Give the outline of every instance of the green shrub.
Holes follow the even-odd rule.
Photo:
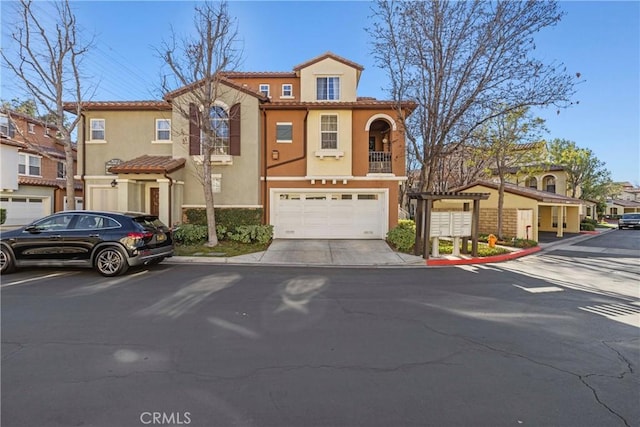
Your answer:
[[[273,233],[273,226],[269,225],[262,225],[242,226],[236,227],[233,231],[229,231],[224,225],[218,225],[215,230],[219,241],[228,240],[244,243],[250,243],[257,242],[262,244],[266,244],[272,239]],[[177,229],[173,235],[176,242],[183,245],[195,245],[202,244],[208,240],[208,228],[202,225],[184,224]]]
[[[215,208],[216,225],[221,225],[225,227],[229,230],[232,230],[239,226],[248,225],[262,225],[263,210],[260,208],[253,209],[243,208]],[[186,223],[197,225],[207,225],[206,213],[206,209],[202,208],[191,208],[185,210]]]
[[[593,224],[591,225],[595,226],[599,223],[598,222],[597,220],[592,218],[587,217],[581,220],[583,221],[580,222],[584,223]]]
[[[580,225],[580,230],[583,231],[594,231],[596,227],[595,224],[594,224],[590,222],[581,222]]]
[[[0,208],[0,224],[4,224],[6,220],[6,209],[4,208]]]
[[[202,243],[208,240],[208,230],[207,226],[190,224],[184,224],[174,231],[173,236],[176,242],[180,244],[189,245],[193,245]]]
[[[395,227],[387,233],[387,242],[398,251],[405,252],[409,252],[414,248],[416,234],[415,223],[413,220],[400,220],[397,227]]]
[[[243,243],[248,243],[257,242],[262,244],[267,243],[272,239],[273,233],[273,226],[269,225],[246,225],[236,227],[234,231],[230,232],[227,232],[226,236],[230,240]]]

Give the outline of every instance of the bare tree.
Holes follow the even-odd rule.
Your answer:
[[[174,108],[189,122],[190,133],[198,132],[203,160],[197,175],[203,186],[208,230],[208,240],[207,245],[212,247],[218,244],[213,194],[211,156],[224,148],[230,132],[228,119],[233,121],[234,110],[222,111],[216,102],[233,92],[225,82],[223,72],[235,70],[240,65],[242,54],[238,38],[237,23],[229,16],[227,2],[213,3],[207,1],[198,4],[195,8],[193,37],[178,41],[174,32],[170,42],[164,42],[159,52],[172,73],[172,81],[164,80],[162,89],[165,94],[169,94],[176,87],[188,87],[190,100],[189,105],[174,104]]]
[[[510,176],[528,175],[539,170],[544,160],[545,150],[545,144],[540,135],[544,130],[544,120],[530,117],[526,108],[521,108],[498,116],[487,122],[476,132],[478,143],[478,149],[477,153],[480,157],[491,161],[492,172],[499,178],[498,199],[498,208],[497,229],[498,237],[502,238],[504,195],[505,184]]]
[[[379,67],[385,69],[391,82],[389,90],[394,100],[413,100],[419,107],[403,122],[408,142],[413,145],[421,166],[421,191],[433,190],[440,158],[455,150],[455,146],[465,144],[477,128],[492,118],[526,107],[555,105],[559,108],[570,106],[576,80],[559,64],[546,64],[532,56],[535,46],[533,38],[536,33],[559,22],[562,15],[555,1],[442,1],[438,0],[412,1],[394,1],[378,0],[373,10],[373,24],[369,32],[373,40],[373,54]]]
[[[79,35],[77,22],[68,0],[53,3],[56,12],[52,16],[42,9],[38,9],[31,0],[20,0],[16,7],[16,13],[19,18],[11,37],[16,49],[0,50],[4,63],[24,85],[26,93],[34,99],[41,114],[56,126],[59,133],[58,138],[63,144],[65,155],[65,165],[68,172],[66,178],[67,209],[75,208],[74,160],[72,136],[81,118],[80,112],[83,93],[82,89],[81,61],[92,45],[92,41],[83,41]],[[73,119],[67,120],[64,107],[65,102],[73,99],[77,110]],[[53,18],[53,24],[47,24]]]

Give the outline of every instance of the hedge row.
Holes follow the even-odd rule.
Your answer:
[[[216,234],[219,240],[228,240],[246,243],[267,243],[273,238],[273,225],[262,225],[262,209],[230,208],[215,208],[216,228]],[[174,232],[174,238],[179,243],[187,245],[203,244],[208,238],[208,229],[206,217],[206,210],[201,208],[195,208],[184,211],[185,223]]]

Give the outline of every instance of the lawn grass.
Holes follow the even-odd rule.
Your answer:
[[[253,243],[248,244],[232,241],[225,240],[220,242],[216,247],[208,247],[203,244],[197,245],[187,245],[175,244],[175,256],[209,256],[230,257],[264,251],[268,248],[269,244]]]

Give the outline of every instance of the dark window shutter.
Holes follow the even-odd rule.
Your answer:
[[[240,156],[241,152],[241,104],[237,103],[230,108],[229,120],[230,132],[230,145],[229,154],[235,156]]]
[[[191,103],[189,105],[189,155],[200,155],[200,131],[198,117],[198,110],[195,104]]]

